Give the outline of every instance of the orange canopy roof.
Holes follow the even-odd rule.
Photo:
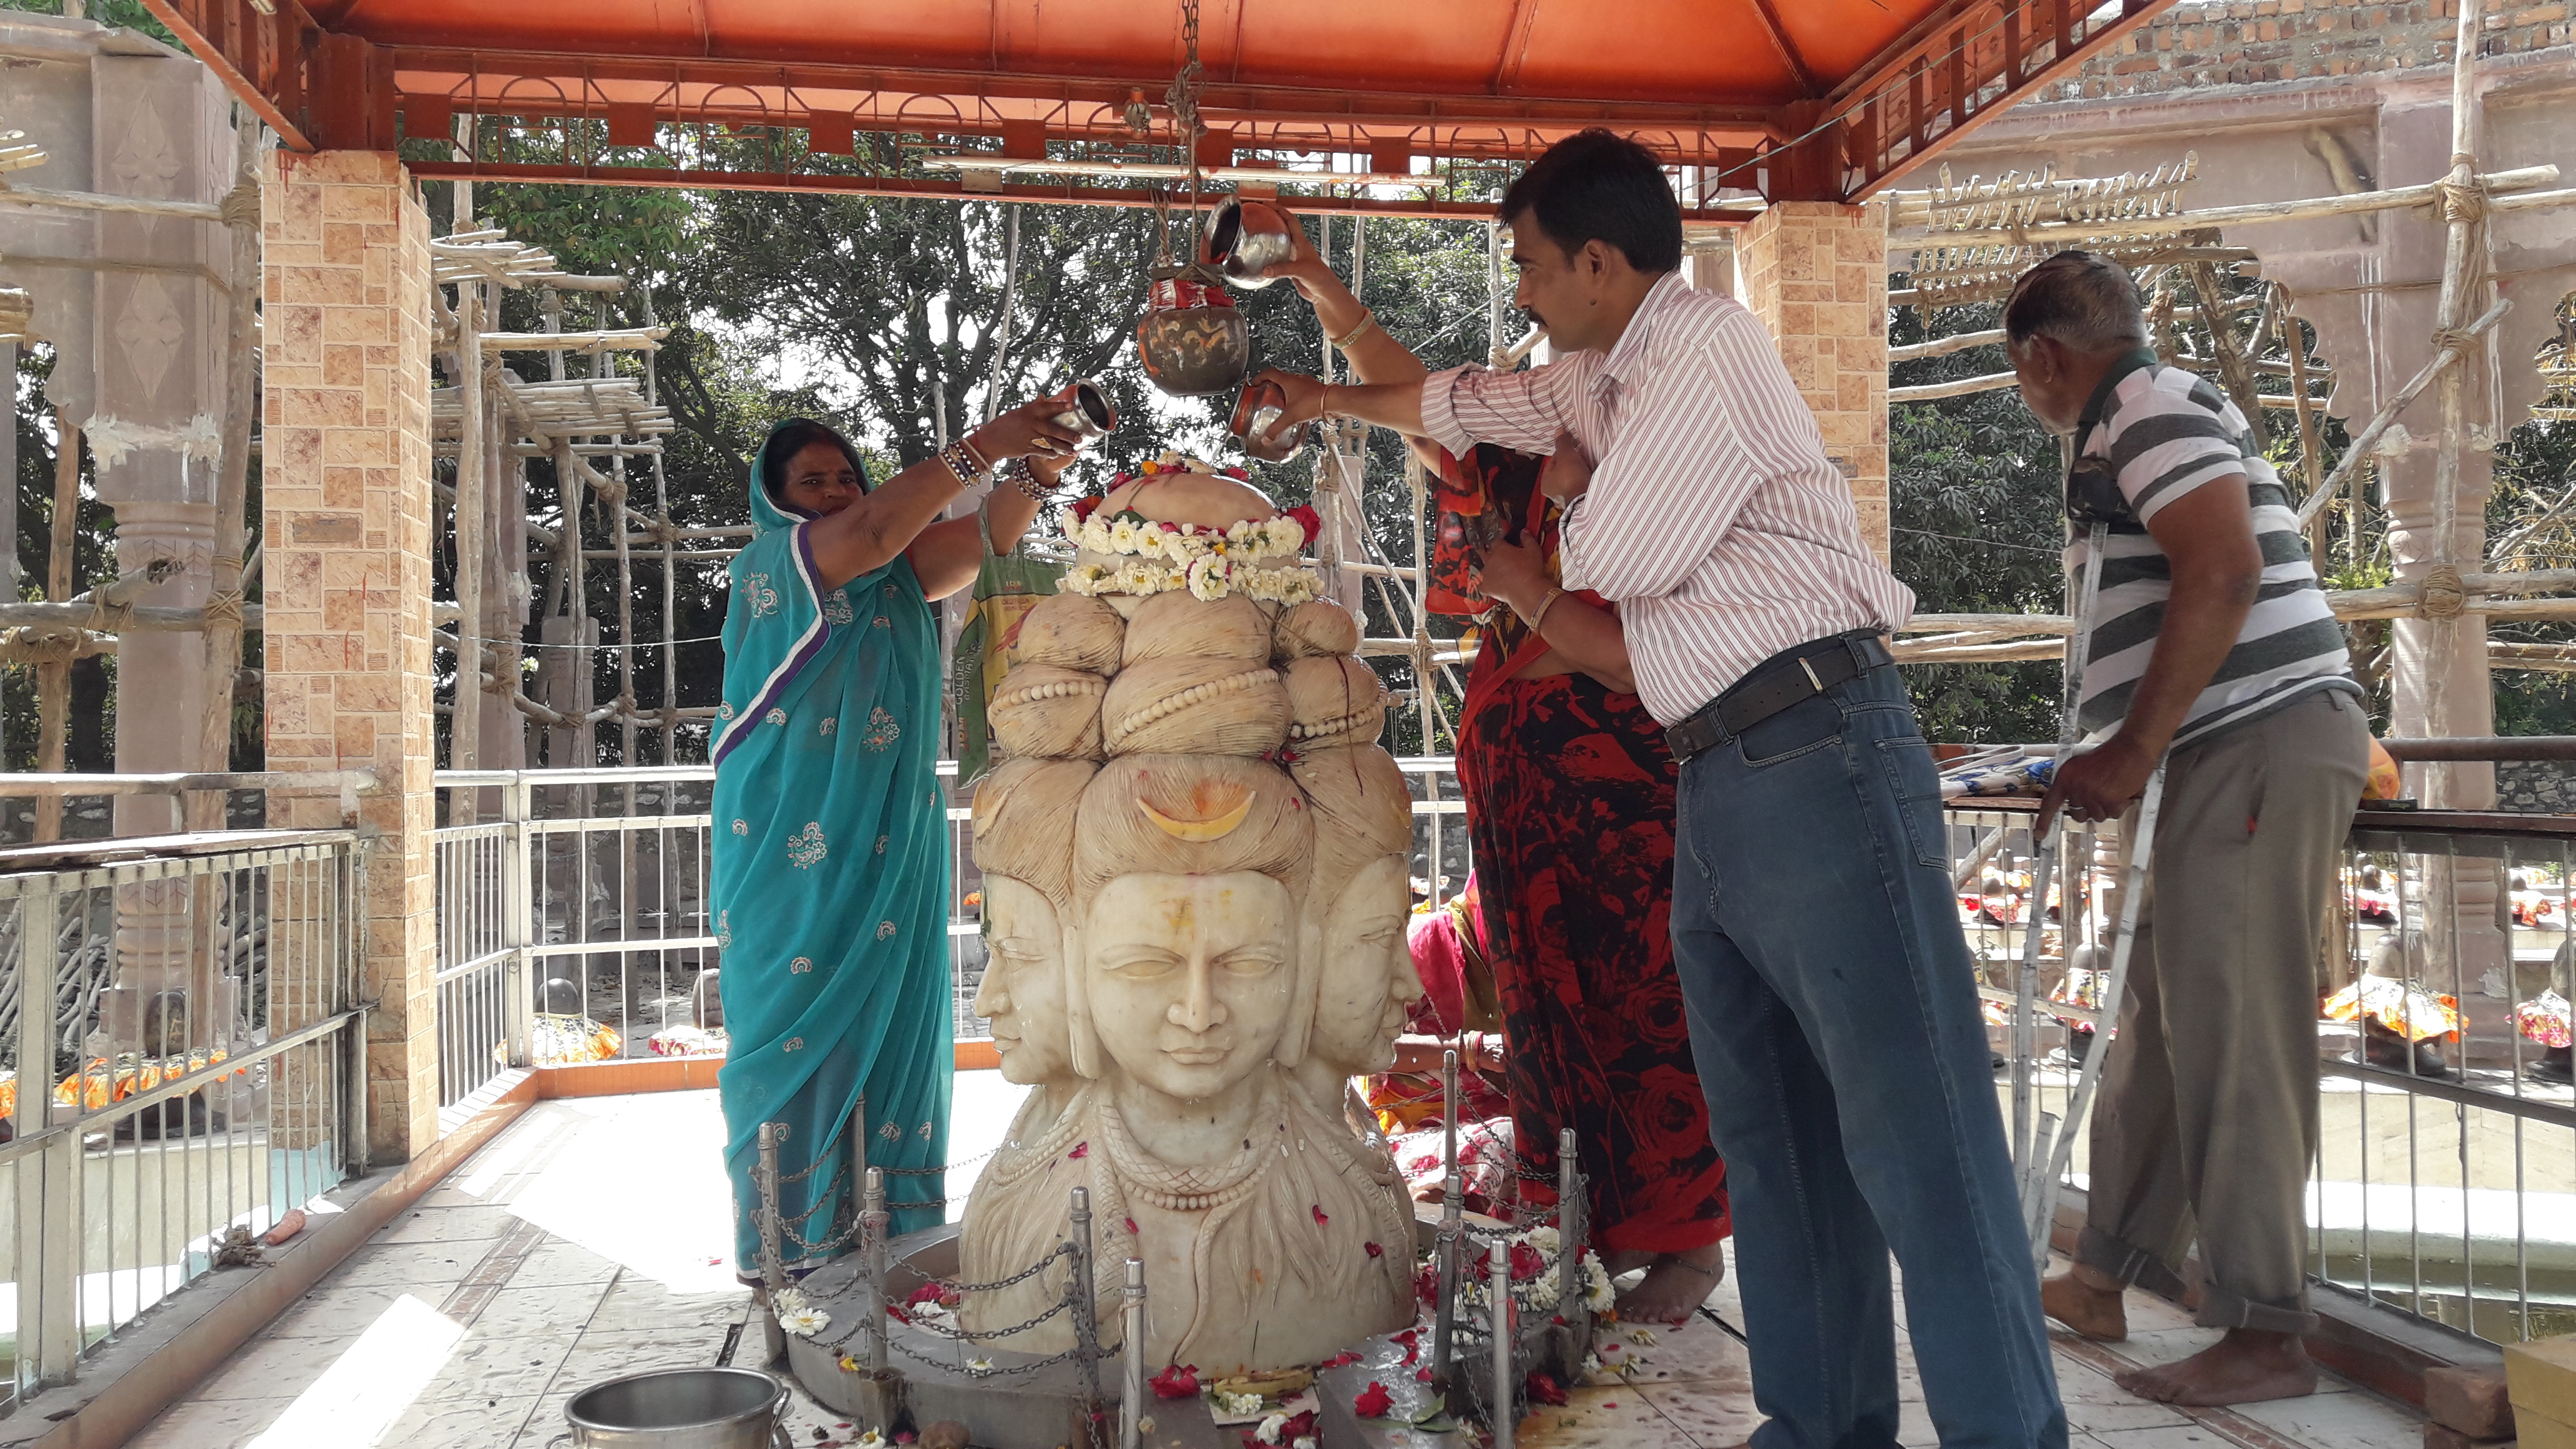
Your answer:
[[[474,158],[415,165],[420,174],[1134,201],[1140,147],[1175,136],[1163,94],[1190,54],[1182,4],[1166,0],[310,0],[145,0],[296,148],[388,148],[401,136],[446,135],[459,113],[498,118]],[[1784,198],[1855,199],[1877,189],[2018,97],[2047,84],[2170,0],[1270,0],[1202,0],[1198,38],[1203,165],[1312,165],[1333,154],[1345,170],[1386,177],[1420,169],[1415,160],[1513,162],[1588,124],[1632,133],[1677,166],[1702,168],[1701,203],[1723,186]],[[1351,209],[1458,212],[1434,182],[1416,194],[1345,185]],[[903,135],[915,164],[879,174],[845,160],[856,134]],[[770,140],[768,148],[704,144],[713,126]],[[1129,129],[1138,100],[1150,103],[1148,134]]]

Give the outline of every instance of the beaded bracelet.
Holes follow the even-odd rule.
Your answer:
[[[1002,467],[998,476],[1000,480],[1009,482],[1033,502],[1044,503],[1049,493],[1038,480],[1031,465],[1024,456],[1007,461]]]
[[[971,486],[979,480],[985,471],[971,448],[962,439],[939,451],[939,459],[953,474],[961,486]]]

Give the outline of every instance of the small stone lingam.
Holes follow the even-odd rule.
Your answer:
[[[1117,489],[1070,527],[1080,553],[1063,589],[1024,618],[1008,683],[991,705],[996,735],[1010,757],[978,786],[973,823],[993,951],[977,1010],[991,1016],[1005,1075],[1036,1089],[973,1192],[960,1231],[962,1278],[995,1283],[1044,1258],[1069,1234],[1069,1191],[1087,1188],[1097,1243],[1092,1290],[1105,1337],[1115,1338],[1124,1260],[1145,1264],[1148,1362],[1198,1364],[1217,1372],[1309,1364],[1414,1320],[1412,1214],[1384,1140],[1344,1108],[1349,1076],[1384,1065],[1418,985],[1403,947],[1411,812],[1402,774],[1376,742],[1386,704],[1377,676],[1354,658],[1359,632],[1349,613],[1321,599],[1300,556],[1313,531],[1311,514],[1280,514],[1258,490],[1187,459]],[[1065,1293],[1062,1259],[1034,1278],[965,1297],[958,1316],[967,1331],[991,1335],[1030,1321]],[[1044,1354],[1072,1346],[1074,1328],[1061,1313],[996,1345]]]

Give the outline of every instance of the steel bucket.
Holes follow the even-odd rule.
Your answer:
[[[658,1370],[612,1380],[577,1393],[565,1406],[570,1431],[548,1442],[551,1449],[787,1449],[784,1415],[789,1395],[783,1382],[769,1374],[749,1369],[708,1367]]]

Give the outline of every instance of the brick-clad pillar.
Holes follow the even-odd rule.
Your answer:
[[[431,650],[430,270],[428,219],[395,155],[383,152],[269,153],[263,176],[265,667],[267,758],[272,770],[373,768],[380,790],[361,804],[370,846],[360,991],[376,1003],[369,1017],[369,1126],[377,1161],[408,1159],[436,1139],[438,1099],[434,1002],[433,750]],[[283,804],[284,823],[305,828],[338,824],[336,801],[307,798]]]
[[[1883,561],[1890,555],[1887,442],[1886,237],[1883,208],[1793,201],[1774,203],[1741,233],[1736,244],[1744,301],[1772,332],[1792,379],[1815,412],[1827,450],[1853,491],[1864,536]]]

